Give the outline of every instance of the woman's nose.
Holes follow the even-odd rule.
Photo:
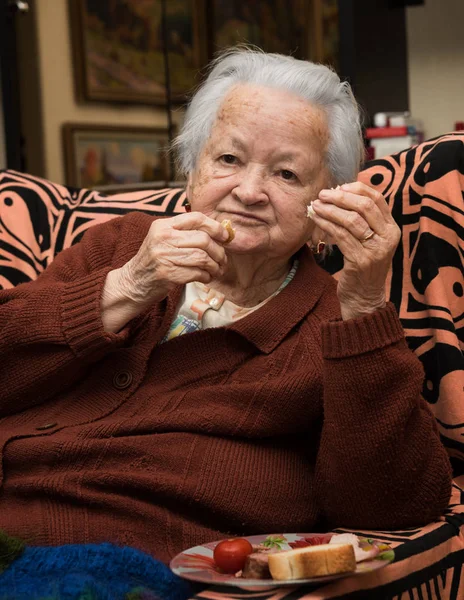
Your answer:
[[[257,168],[247,168],[240,176],[241,178],[237,185],[233,190],[233,194],[245,205],[262,204],[266,204],[269,200],[265,187],[266,181],[265,175]]]

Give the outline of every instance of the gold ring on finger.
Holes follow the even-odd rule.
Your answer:
[[[360,240],[361,243],[364,243],[372,238],[375,234],[374,230],[373,232],[372,230],[367,236]]]

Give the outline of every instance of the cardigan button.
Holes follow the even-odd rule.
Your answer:
[[[57,423],[55,422],[51,423],[50,423],[39,426],[36,427],[36,430],[41,431],[50,429],[56,427]]]
[[[131,372],[127,371],[122,371],[114,375],[113,381],[113,385],[116,389],[121,390],[128,388],[131,384],[133,380],[133,376]]]

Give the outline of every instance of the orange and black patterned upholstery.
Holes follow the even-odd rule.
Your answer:
[[[423,394],[435,415],[444,444],[455,461],[464,462],[464,191],[464,135],[456,133],[442,136],[392,156],[373,161],[360,173],[359,179],[379,191],[385,196],[395,219],[402,231],[402,241],[395,255],[387,285],[387,294],[396,307],[405,331],[408,343],[421,360],[426,373]],[[336,251],[327,259],[325,267],[335,274],[342,264],[341,255]]]

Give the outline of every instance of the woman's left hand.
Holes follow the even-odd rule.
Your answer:
[[[325,234],[325,239],[338,246],[344,257],[344,269],[339,273],[337,290],[343,320],[360,317],[386,305],[385,286],[386,280],[393,256],[401,236],[400,230],[393,218],[385,200],[379,192],[360,182],[353,182],[332,190],[326,189],[321,191],[318,198],[310,204],[314,210],[314,222]]]

